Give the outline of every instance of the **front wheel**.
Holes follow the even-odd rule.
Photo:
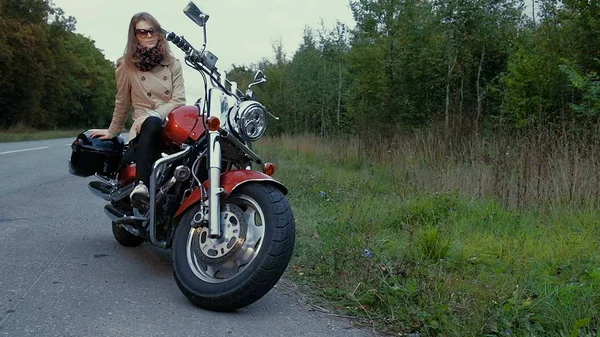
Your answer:
[[[295,240],[295,221],[289,204],[282,192],[273,186],[262,183],[248,183],[221,202],[221,231],[224,235],[219,239],[209,239],[207,227],[192,228],[191,224],[195,213],[199,211],[199,206],[193,207],[182,216],[175,232],[172,259],[175,280],[183,294],[194,304],[205,309],[217,311],[231,311],[247,306],[264,296],[277,282],[285,270],[291,257]]]

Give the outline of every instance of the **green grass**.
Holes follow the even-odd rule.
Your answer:
[[[435,192],[417,186],[427,186],[426,182],[418,179],[423,163],[412,168],[395,160],[393,168],[376,161],[361,161],[347,153],[343,145],[313,139],[283,138],[262,140],[256,151],[278,165],[277,178],[289,188],[289,197],[297,223],[297,246],[286,276],[310,288],[315,301],[334,310],[366,319],[378,329],[398,335],[416,332],[424,336],[600,336],[600,213],[594,207],[561,207],[555,203],[550,207],[508,207],[493,197],[470,195],[458,189]]]
[[[25,141],[40,140],[62,138],[75,138],[83,130],[62,130],[40,131],[34,129],[22,128],[0,131],[0,142],[14,142]]]
[[[380,330],[400,335],[416,332],[423,336],[600,336],[600,219],[598,189],[598,160],[575,151],[568,143],[557,145],[548,153],[537,151],[529,144],[499,159],[487,160],[489,148],[510,147],[500,144],[465,152],[471,157],[454,157],[426,138],[405,141],[397,150],[367,153],[354,141],[329,142],[310,137],[262,139],[256,148],[259,154],[280,167],[275,177],[286,185],[297,222],[297,242],[287,277],[311,289],[312,300],[341,313],[358,317]],[[33,130],[0,132],[0,142],[75,137],[80,131],[33,132]],[[520,161],[526,152],[537,154],[531,162]]]

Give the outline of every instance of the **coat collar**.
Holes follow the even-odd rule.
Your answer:
[[[167,56],[162,60],[160,64],[163,66],[168,66],[172,65],[175,61],[176,60],[174,56]],[[121,57],[115,62],[116,67],[120,66],[123,62],[124,64],[124,59],[125,58]]]
[[[172,65],[174,61],[174,57],[172,56],[167,56],[161,61],[161,65],[166,66]]]

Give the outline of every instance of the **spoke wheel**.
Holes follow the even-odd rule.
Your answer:
[[[194,274],[201,280],[212,283],[221,283],[236,277],[248,267],[259,253],[265,232],[264,216],[256,201],[244,195],[233,198],[227,199],[227,203],[222,206],[221,217],[222,236],[218,239],[209,239],[209,230],[205,227],[195,229],[191,228],[188,236],[187,251],[187,260]]]
[[[210,239],[207,228],[192,228],[191,223],[200,206],[190,208],[181,218],[174,235],[172,261],[175,280],[183,294],[194,304],[205,309],[220,311],[231,311],[247,306],[264,296],[277,282],[285,270],[291,257],[295,240],[295,223],[289,203],[281,191],[268,183],[251,182],[239,187],[234,193],[222,201],[220,219],[221,239]]]

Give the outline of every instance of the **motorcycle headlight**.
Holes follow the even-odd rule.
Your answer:
[[[241,137],[248,141],[252,142],[257,140],[265,133],[267,126],[267,115],[266,110],[263,105],[255,101],[247,101],[240,104],[237,116],[237,124],[239,128],[239,133]]]

